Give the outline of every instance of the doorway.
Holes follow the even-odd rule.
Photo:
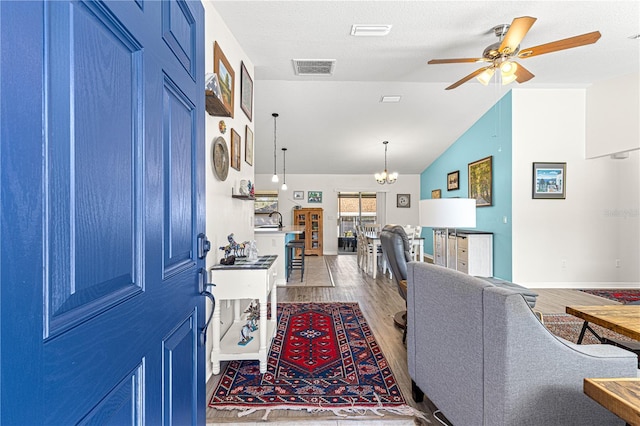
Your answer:
[[[338,192],[338,222],[337,227],[338,249],[338,254],[342,255],[347,254],[356,254],[357,250],[356,233],[356,226],[361,225],[372,224],[377,223],[378,219],[377,206],[377,194],[374,192]]]

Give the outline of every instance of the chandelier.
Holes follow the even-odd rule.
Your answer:
[[[391,184],[395,183],[398,177],[398,172],[388,173],[387,168],[387,149],[388,141],[384,141],[383,144],[385,148],[385,156],[384,171],[381,173],[376,173],[375,178],[378,183],[382,185],[386,183],[387,184]]]

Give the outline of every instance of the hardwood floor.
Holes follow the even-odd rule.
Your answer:
[[[281,287],[277,289],[279,302],[338,301],[357,301],[392,369],[407,403],[426,414],[432,425],[441,424],[431,416],[432,406],[427,402],[416,404],[411,397],[411,380],[408,373],[406,358],[406,348],[402,341],[402,331],[393,325],[393,314],[405,309],[405,303],[397,291],[395,282],[380,273],[375,280],[357,268],[356,256],[340,255],[334,256],[307,257],[306,262],[327,262],[335,287],[299,287],[289,288]],[[400,416],[388,415],[381,417],[370,415],[353,420],[342,420],[332,414],[285,410],[277,410],[270,413],[266,421],[287,424],[304,422],[315,425],[372,424],[427,424],[422,421]],[[535,289],[540,294],[535,308],[544,314],[557,313],[564,313],[566,306],[572,304],[595,305],[617,303],[610,300],[575,290],[549,289]],[[236,411],[224,411],[207,408],[207,425],[235,423],[245,425],[266,422],[262,418],[264,411],[259,411],[239,418]],[[207,384],[207,403],[219,378],[219,375],[211,378]]]

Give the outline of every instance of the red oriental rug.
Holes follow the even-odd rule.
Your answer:
[[[640,290],[630,289],[598,289],[594,290],[590,289],[582,289],[583,292],[606,298],[612,300],[620,302],[624,304],[640,301]]]
[[[239,416],[247,415],[257,410],[265,410],[264,420],[273,409],[305,410],[309,412],[330,411],[339,416],[363,415],[368,411],[382,416],[384,411],[395,414],[423,417],[422,413],[407,404],[388,364],[357,303],[278,303],[278,324],[268,357],[266,373],[260,374],[258,361],[229,361],[208,405],[215,409],[240,410]]]

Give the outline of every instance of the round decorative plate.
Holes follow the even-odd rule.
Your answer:
[[[223,137],[218,137],[213,141],[212,152],[212,157],[213,169],[214,173],[219,180],[225,181],[228,175],[229,167],[229,153],[226,141]]]

